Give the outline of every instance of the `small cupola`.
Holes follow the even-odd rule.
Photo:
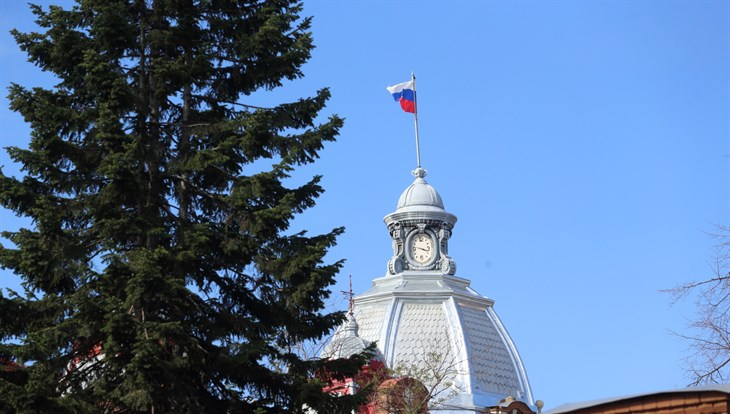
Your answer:
[[[360,338],[358,334],[359,326],[353,314],[350,312],[347,316],[347,322],[343,324],[324,349],[321,355],[325,358],[330,359],[348,358],[362,352],[369,346],[370,342]]]
[[[444,205],[441,197],[437,191],[432,186],[428,184],[424,178],[427,172],[423,169],[419,168],[412,172],[416,178],[412,184],[402,193],[399,199],[396,212],[429,210],[444,211]]]
[[[393,241],[393,255],[388,263],[388,274],[393,275],[409,270],[437,272],[444,274],[453,275],[456,270],[456,264],[448,255],[448,241],[451,236],[451,232],[457,220],[456,216],[446,211],[441,197],[434,187],[428,184],[424,178],[427,174],[426,170],[419,167],[411,173],[416,177],[414,181],[400,196],[396,211],[386,216],[384,220]]]

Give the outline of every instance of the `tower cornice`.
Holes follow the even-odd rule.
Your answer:
[[[437,272],[405,271],[394,276],[387,276],[373,279],[371,289],[354,298],[356,305],[393,298],[406,298],[430,300],[437,298],[446,299],[452,297],[461,302],[477,308],[484,309],[494,305],[494,300],[480,295],[470,287],[470,280],[463,278],[444,274]]]

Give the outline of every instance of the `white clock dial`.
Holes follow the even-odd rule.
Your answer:
[[[421,234],[414,236],[411,242],[411,257],[417,262],[423,264],[429,261],[433,256],[434,252],[432,240],[430,237],[424,234]]]

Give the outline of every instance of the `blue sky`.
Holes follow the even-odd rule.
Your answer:
[[[671,298],[658,290],[710,275],[713,240],[706,235],[718,224],[730,225],[730,1],[308,1],[304,13],[314,16],[315,50],[302,78],[280,90],[248,96],[246,103],[263,106],[307,95],[326,85],[334,94],[325,113],[337,113],[347,119],[339,141],[327,147],[319,162],[296,173],[291,182],[321,173],[326,191],[315,208],[298,218],[293,227],[319,233],[343,224],[347,231],[329,257],[348,259],[335,290],[345,289],[351,274],[356,294],[365,291],[373,278],[383,276],[392,248],[382,217],[394,210],[399,195],[410,183],[415,161],[413,121],[389,96],[384,87],[408,80],[412,69],[417,76],[422,164],[430,172],[426,179],[442,194],[447,210],[458,216],[449,251],[458,264],[458,275],[472,280],[472,288],[490,298],[521,353],[536,398],[545,400],[547,409],[564,403],[681,387],[689,382],[681,368],[688,346],[669,332],[683,332],[694,311],[691,300],[671,306]],[[47,85],[53,82],[28,63],[7,32],[11,28],[31,29],[33,20],[23,1],[4,0],[0,5],[0,84]],[[7,99],[0,99],[0,145],[27,146],[28,131],[21,118],[7,109]],[[14,228],[22,223],[2,211],[2,228]],[[0,273],[0,286],[17,286],[17,280],[7,272]],[[6,173],[18,171],[3,152],[0,159]],[[331,306],[346,306],[339,298]]]

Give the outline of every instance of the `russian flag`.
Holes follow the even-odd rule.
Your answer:
[[[415,88],[413,80],[392,86],[386,88],[396,101],[399,102],[402,108],[405,112],[414,113],[416,112],[415,92]]]

